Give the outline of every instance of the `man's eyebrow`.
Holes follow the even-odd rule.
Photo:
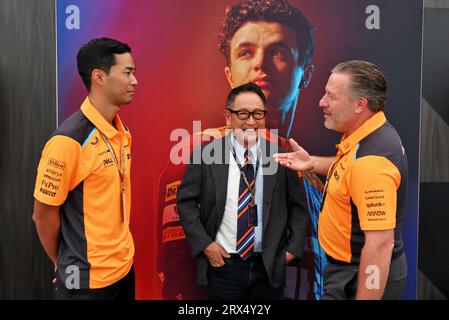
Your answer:
[[[236,49],[238,49],[244,47],[249,47],[254,46],[256,45],[252,42],[248,41],[242,41],[244,42],[240,42],[236,47]]]
[[[125,70],[134,71],[136,71],[136,67],[125,67]]]
[[[281,47],[286,49],[290,49],[291,47],[291,46],[287,44],[287,42],[281,39],[282,40],[275,41],[269,44],[267,47]],[[257,46],[256,45],[256,44],[252,42],[248,41],[244,41],[237,44],[236,49],[247,47]]]
[[[282,41],[273,42],[275,43],[270,44],[270,47],[281,47],[286,49],[290,49],[292,47],[288,45],[285,41],[281,40]]]

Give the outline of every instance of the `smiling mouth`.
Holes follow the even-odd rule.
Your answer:
[[[246,137],[257,136],[258,134],[258,129],[256,128],[244,128],[240,129],[240,128],[235,130],[236,133],[240,132],[240,136],[244,137],[245,135]]]

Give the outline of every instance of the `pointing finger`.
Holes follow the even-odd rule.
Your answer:
[[[289,140],[290,144],[294,151],[298,151],[302,149],[293,138],[290,138]]]

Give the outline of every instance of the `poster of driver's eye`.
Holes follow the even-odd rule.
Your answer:
[[[339,1],[331,0],[166,0],[162,1],[132,0],[57,0],[58,118],[59,124],[80,107],[87,93],[77,72],[76,55],[80,47],[93,38],[108,37],[127,43],[132,49],[138,83],[132,104],[122,107],[120,115],[133,134],[133,147],[131,226],[135,244],[136,299],[205,299],[208,293],[196,283],[196,264],[179,219],[176,203],[176,196],[191,150],[197,145],[224,135],[226,122],[223,114],[230,89],[249,82],[257,83],[267,99],[266,127],[275,130],[282,139],[292,138],[312,154],[327,156],[335,155],[342,135],[325,127],[320,100],[325,93],[325,87],[332,68],[339,63],[348,60],[366,60],[374,63],[384,71],[388,86],[385,113],[398,132],[408,156],[408,193],[405,219],[402,232],[408,267],[408,277],[403,298],[414,298],[416,289],[417,213],[421,56],[422,0]],[[313,216],[318,217],[319,211],[311,212],[302,262],[287,265],[284,295],[286,299],[319,299],[322,284],[322,270],[319,264],[320,252],[314,235]]]

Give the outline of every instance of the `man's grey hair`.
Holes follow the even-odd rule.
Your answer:
[[[374,112],[384,110],[386,97],[387,83],[384,75],[380,69],[374,64],[366,61],[354,60],[343,62],[337,65],[332,69],[331,73],[340,73],[350,75],[350,85],[348,89],[348,94],[353,98],[363,97],[367,99],[369,109]]]

